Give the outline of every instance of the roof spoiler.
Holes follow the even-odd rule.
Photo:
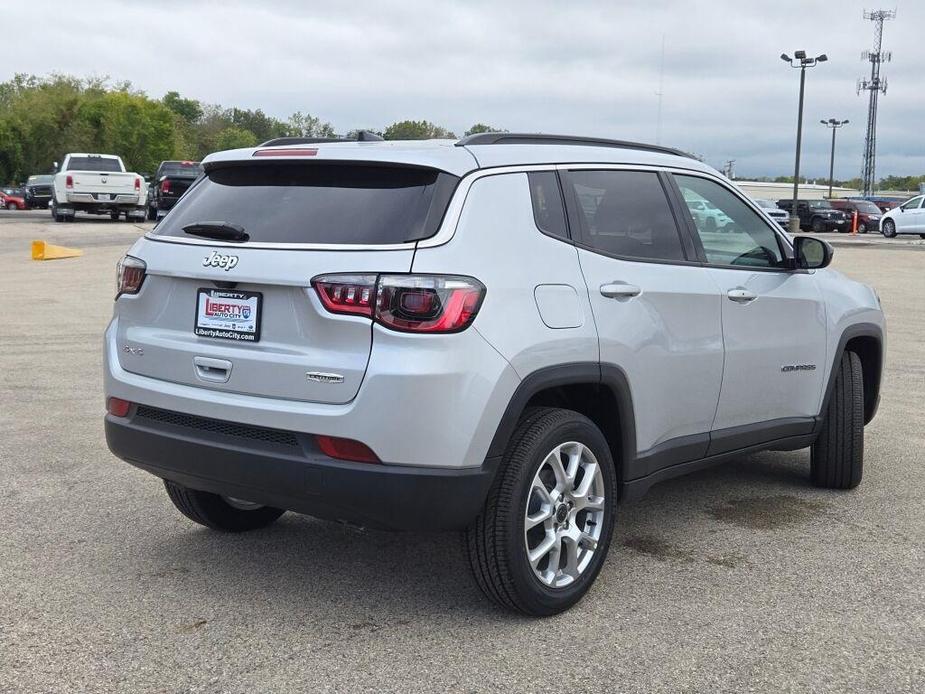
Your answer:
[[[599,138],[575,136],[532,133],[487,132],[475,134],[465,137],[456,142],[456,146],[511,144],[586,146],[611,147],[646,151],[673,155],[694,159],[693,155],[673,148],[643,143]]]
[[[356,131],[356,137],[350,138],[326,137],[281,137],[272,139],[259,145],[261,147],[287,146],[307,144],[333,143],[340,142],[358,142],[383,141],[384,138],[370,131],[364,130]]]

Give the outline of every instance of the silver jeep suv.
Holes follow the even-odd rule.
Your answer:
[[[864,426],[876,413],[884,345],[884,321],[876,292],[827,268],[833,250],[819,239],[789,236],[730,182],[689,155],[662,147],[588,138],[488,133],[453,142],[290,142],[213,154],[204,161],[205,172],[164,220],[135,244],[119,265],[114,317],[105,335],[106,437],[113,454],[163,479],[170,499],[189,518],[215,530],[240,531],[267,526],[287,510],[375,527],[462,530],[474,577],[487,597],[530,615],[553,615],[580,600],[601,569],[611,540],[617,504],[639,497],[653,483],[757,450],[810,448],[810,478],[818,486],[848,490],[861,480]],[[691,210],[706,206],[722,212],[721,231]]]

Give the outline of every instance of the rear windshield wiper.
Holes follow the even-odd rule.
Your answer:
[[[222,240],[241,242],[245,242],[249,239],[249,235],[245,231],[244,227],[226,222],[222,221],[203,221],[190,224],[183,227],[184,232],[191,235]]]

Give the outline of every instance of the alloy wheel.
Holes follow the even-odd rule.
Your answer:
[[[571,441],[556,446],[544,459],[535,475],[529,491],[524,518],[524,540],[528,561],[536,577],[547,587],[561,588],[577,580],[589,565],[596,551],[603,528],[606,502],[604,481],[599,462],[590,449],[582,443]]]

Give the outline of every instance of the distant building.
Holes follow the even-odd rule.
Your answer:
[[[752,198],[761,198],[775,201],[783,199],[792,199],[793,193],[793,183],[766,182],[741,180],[732,181],[745,193]],[[800,184],[798,189],[800,199],[821,199],[828,198],[828,185],[814,184]],[[860,197],[861,193],[857,189],[834,186],[832,190],[832,198]]]

